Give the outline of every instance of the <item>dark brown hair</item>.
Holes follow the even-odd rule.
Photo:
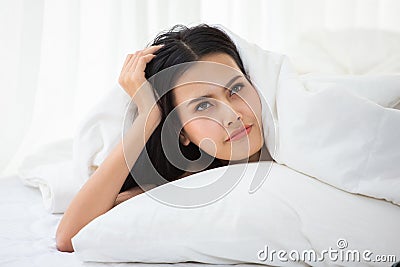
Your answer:
[[[170,88],[174,87],[175,80],[178,79],[179,71],[166,82],[164,78],[162,82],[155,79],[150,79],[154,75],[170,67],[189,62],[197,61],[204,56],[215,53],[224,53],[232,57],[244,75],[250,80],[245,70],[237,49],[234,43],[226,33],[219,29],[205,24],[203,24],[188,28],[183,25],[176,25],[168,31],[160,33],[150,45],[158,45],[162,44],[165,45],[155,53],[156,57],[146,65],[145,75],[158,95],[161,96],[157,103],[162,111],[162,120],[151,136],[121,188],[121,192],[138,185],[138,181],[142,184],[159,184],[160,179],[155,176],[159,175],[168,181],[173,181],[180,177],[186,171],[176,167],[169,162],[161,145],[161,128],[168,127],[162,131],[171,137],[176,139],[179,134],[176,129],[179,129],[179,118],[173,118],[174,125],[164,125],[165,120],[174,108],[174,100]],[[200,157],[201,153],[199,147],[192,143],[186,146],[179,143],[179,148],[183,156],[190,160],[195,160]],[[225,165],[219,159],[214,158],[207,170]],[[159,173],[153,173],[148,170],[154,170]]]

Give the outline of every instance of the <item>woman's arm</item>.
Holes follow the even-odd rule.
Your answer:
[[[136,186],[123,192],[119,193],[115,201],[114,206],[116,206],[121,203],[129,199],[153,188],[157,186],[153,184],[146,184],[142,187]]]
[[[74,198],[65,212],[56,232],[56,241],[58,250],[72,253],[73,249],[71,239],[86,225],[91,221],[114,207],[117,196],[130,170],[125,161],[123,146],[121,141],[88,180],[83,186]],[[149,119],[146,121],[146,116],[138,115],[133,124],[125,136],[124,141],[124,147],[130,150],[124,152],[129,153],[130,167],[133,166],[146,142],[138,142],[138,140],[143,140],[147,141],[154,130],[159,123],[156,119]],[[147,126],[145,131],[145,123]]]
[[[148,140],[161,121],[161,111],[157,105],[153,106],[156,102],[152,89],[149,85],[144,76],[145,65],[154,57],[153,53],[160,47],[150,47],[131,55],[128,55],[120,75],[119,82],[124,89],[132,98],[137,105],[138,109],[138,114],[131,127],[125,134],[123,142],[118,143],[107,157],[82,187],[70,204],[59,224],[56,234],[57,250],[68,252],[73,252],[71,239],[86,225],[91,221],[114,207],[116,199],[127,176],[130,170],[136,161]],[[147,85],[142,87],[142,83]]]

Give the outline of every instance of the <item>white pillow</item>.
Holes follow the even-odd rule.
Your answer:
[[[350,266],[363,266],[367,263],[362,257],[365,250],[371,251],[368,257],[373,258],[377,255],[394,255],[399,259],[398,243],[400,235],[398,224],[400,220],[400,208],[388,202],[345,192],[279,164],[273,163],[269,173],[271,162],[254,163],[232,165],[201,172],[161,186],[126,201],[86,225],[72,240],[76,255],[83,261],[170,263],[191,261],[216,264],[256,263],[277,266],[305,266],[303,261],[294,262],[289,259],[296,257],[294,250],[301,254],[305,250],[315,250],[318,256],[324,250],[337,250],[341,253],[351,250],[360,250],[361,262],[342,262],[338,259],[334,264]],[[152,198],[169,192],[176,193],[171,186],[181,186],[196,191],[196,187],[209,184],[221,179],[230,180],[233,173],[242,175],[241,179],[232,190],[218,201],[195,208],[180,208],[164,204]],[[268,174],[267,178],[259,189],[253,193],[249,193],[250,184],[255,176]],[[287,252],[286,256],[275,254],[271,259],[271,252],[282,250]],[[313,266],[322,264],[311,259],[304,261]],[[326,253],[324,264],[329,263],[330,257]],[[264,251],[268,251],[269,258],[265,260]]]

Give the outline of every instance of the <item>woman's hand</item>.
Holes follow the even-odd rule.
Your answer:
[[[126,59],[123,67],[118,81],[121,86],[131,97],[135,103],[138,107],[138,113],[149,112],[153,112],[161,114],[159,107],[156,105],[156,100],[154,96],[153,89],[150,84],[145,77],[145,72],[146,64],[152,60],[155,56],[153,53],[163,46],[162,45],[158,46],[152,46],[142,50],[138,51],[133,54],[129,54]],[[154,104],[156,109],[153,108]]]

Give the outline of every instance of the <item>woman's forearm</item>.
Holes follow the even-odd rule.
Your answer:
[[[72,252],[73,250],[71,239],[86,225],[91,221],[111,209],[115,204],[116,199],[123,184],[130,170],[136,161],[149,138],[159,124],[160,120],[159,116],[147,116],[139,114],[134,121],[131,127],[125,135],[124,140],[124,144],[121,140],[83,186],[71,202],[59,224],[56,234],[57,250]]]

